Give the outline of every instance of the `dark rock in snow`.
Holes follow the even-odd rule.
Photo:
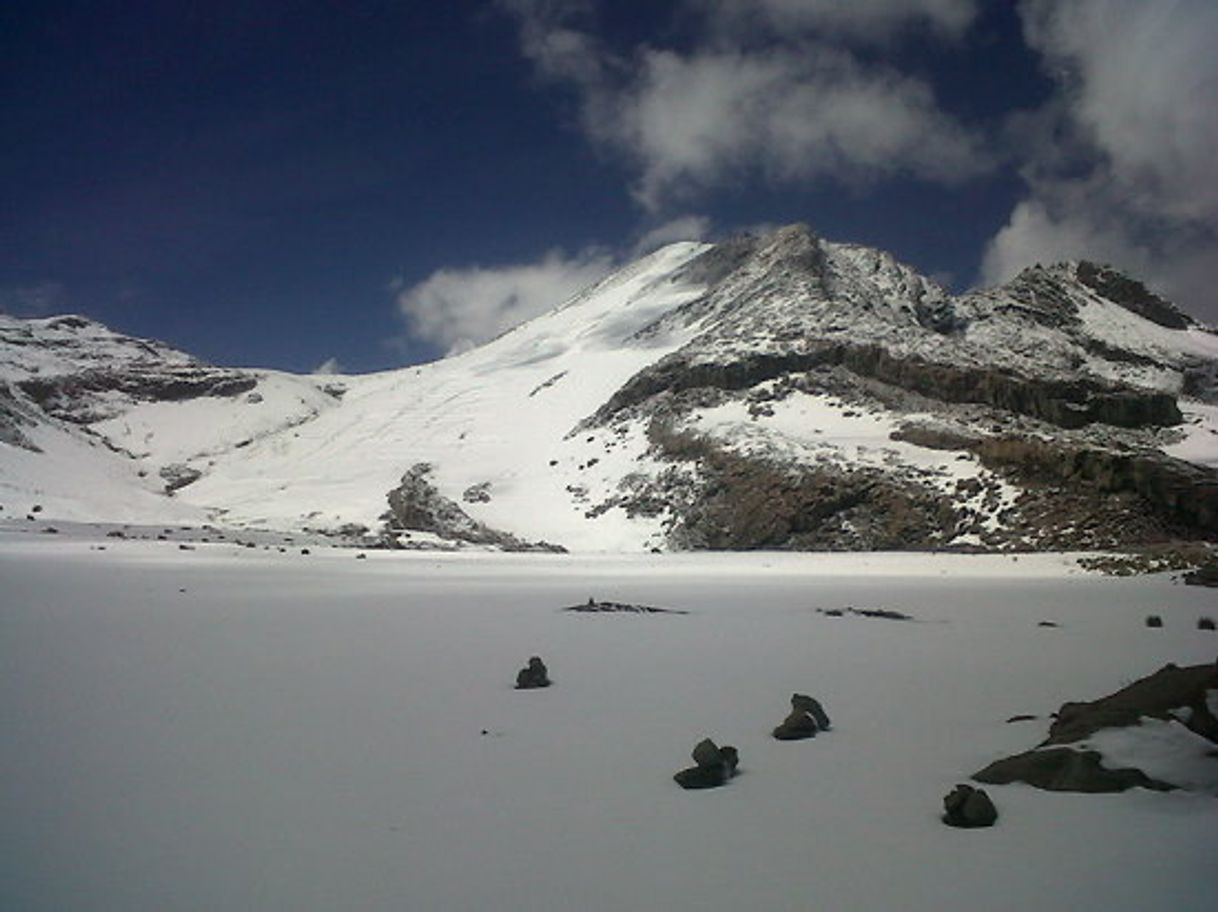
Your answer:
[[[1185,585],[1213,587],[1218,587],[1218,563],[1210,563],[1200,567],[1184,576]]]
[[[1198,618],[1197,627],[1200,630],[1214,631],[1216,627],[1214,619],[1207,616]]]
[[[726,745],[722,747],[718,746],[708,737],[697,744],[692,753],[696,766],[682,770],[674,775],[674,780],[683,788],[693,790],[719,787],[736,774],[738,763],[738,753],[735,747]]]
[[[1205,739],[1218,744],[1218,721],[1210,710],[1209,693],[1218,688],[1218,665],[1176,666],[1171,664],[1102,699],[1090,702],[1067,702],[1059,709],[1049,731],[1048,740],[1033,750],[994,762],[971,777],[982,783],[999,784],[1021,781],[1046,790],[1088,792],[1119,792],[1136,786],[1160,791],[1177,787],[1151,777],[1138,768],[1105,768],[1102,755],[1081,743],[1099,730],[1137,726],[1144,717],[1178,722]]]
[[[783,722],[773,730],[772,735],[779,740],[799,740],[814,737],[818,731],[828,730],[831,726],[830,721],[819,701],[807,695],[796,693],[791,696],[792,710]]]
[[[599,601],[590,597],[586,603],[566,607],[561,610],[568,612],[583,613],[622,613],[645,614],[689,614],[687,610],[661,608],[647,605],[606,601]]]
[[[806,739],[814,737],[819,729],[814,719],[806,711],[799,709],[793,709],[780,725],[773,729],[772,735],[775,739],[785,741]]]
[[[518,672],[516,683],[516,689],[534,689],[548,687],[552,683],[548,677],[548,670],[540,657],[534,656],[529,659],[527,666]]]
[[[997,810],[985,791],[965,784],[958,784],[943,800],[944,808],[943,823],[958,828],[979,828],[992,826],[998,818]]]
[[[988,784],[1007,784],[1018,781],[1046,790],[1088,793],[1108,793],[1121,792],[1134,787],[1163,791],[1173,789],[1171,785],[1152,779],[1139,769],[1133,768],[1110,769],[1103,766],[1101,755],[1094,751],[1080,751],[1065,746],[1034,750],[999,760],[973,775],[974,780]]]
[[[1155,615],[1148,615],[1145,620],[1145,625],[1149,628],[1161,628],[1164,626],[1161,616]]]

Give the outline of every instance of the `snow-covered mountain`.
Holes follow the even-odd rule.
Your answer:
[[[466,543],[509,548],[560,546],[573,550],[724,548],[1094,547],[1213,536],[1218,528],[1218,336],[1123,275],[1083,261],[1030,270],[1003,287],[955,297],[881,251],[822,240],[800,225],[716,245],[681,243],[664,248],[612,275],[554,310],[472,351],[431,364],[367,376],[312,376],[210,367],[160,344],[124,337],[80,317],[0,321],[0,517],[141,523],[205,523],[248,529],[326,530],[405,545]]]

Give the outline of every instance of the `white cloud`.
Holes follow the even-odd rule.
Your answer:
[[[1218,262],[1218,182],[1214,178],[1214,151],[1218,146],[1218,57],[1211,46],[1218,31],[1218,5],[1209,0],[1148,3],[1130,0],[1025,0],[1021,7],[1027,40],[1059,82],[1060,94],[1041,115],[1042,121],[1029,147],[1024,174],[1030,191],[989,246],[981,274],[986,281],[1001,281],[1031,262],[1082,257],[1107,261],[1138,275],[1203,319],[1218,320],[1218,302],[1213,293],[1213,264]]]
[[[510,328],[560,305],[576,293],[605,276],[616,264],[607,252],[594,248],[569,257],[558,251],[550,251],[537,262],[493,267],[474,266],[440,269],[421,282],[400,292],[397,299],[399,310],[409,324],[411,336],[439,346],[451,355],[488,341]]]
[[[504,5],[520,19],[522,50],[542,75],[576,90],[584,133],[597,147],[618,153],[634,166],[636,199],[652,212],[662,209],[669,201],[742,179],[760,178],[775,184],[801,183],[823,178],[862,182],[901,174],[948,184],[970,178],[989,166],[978,139],[939,108],[928,83],[868,57],[868,63],[811,26],[852,24],[853,34],[889,34],[903,23],[922,20],[959,30],[971,18],[972,4],[955,0],[913,5],[871,2],[845,13],[835,4],[766,0],[765,8],[780,25],[784,17],[799,16],[809,29],[776,28],[760,41],[724,26],[743,9],[738,2],[701,3],[707,29],[689,50],[643,46],[616,55],[580,26],[588,5],[504,0]]]
[[[645,232],[633,246],[632,256],[637,257],[651,252],[669,244],[681,241],[701,241],[711,232],[711,220],[706,216],[690,214],[672,219]]]

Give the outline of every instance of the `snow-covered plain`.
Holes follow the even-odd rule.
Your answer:
[[[1218,799],[1200,794],[1055,795],[1023,786],[989,787],[1002,816],[993,830],[955,831],[938,822],[943,794],[989,761],[1034,746],[1061,701],[1097,698],[1165,664],[1213,661],[1218,635],[1195,629],[1198,615],[1213,614],[1214,594],[1161,576],[1118,580],[1083,573],[1065,556],[707,554],[614,556],[369,553],[315,547],[310,555],[205,544],[184,553],[176,544],[0,533],[0,851],[0,908],[18,910],[623,910],[1212,910],[1218,879],[1213,859]],[[740,748],[742,774],[719,791],[684,793],[670,779],[704,735]],[[778,743],[769,737],[797,690],[822,700],[835,727],[810,742]],[[592,596],[689,610],[689,615],[584,615],[559,611]],[[546,691],[514,692],[514,674],[532,653],[545,657],[556,685]],[[915,621],[823,616],[815,610],[849,605],[903,610]],[[1149,612],[1165,618],[1162,631],[1143,626]],[[1037,713],[1038,721],[1006,724],[1017,713]]]

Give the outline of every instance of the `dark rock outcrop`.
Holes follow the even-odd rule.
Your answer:
[[[945,403],[986,405],[1045,421],[1063,428],[1079,428],[1096,422],[1121,427],[1176,426],[1183,419],[1174,397],[1166,393],[1117,385],[1080,377],[1072,380],[1029,377],[1004,370],[931,362],[915,355],[897,356],[881,346],[821,342],[786,351],[753,353],[725,361],[692,361],[681,352],[667,356],[634,376],[622,386],[590,420],[595,424],[608,423],[615,415],[662,393],[672,394],[703,388],[737,392],[783,376],[838,365],[859,377],[877,381]]]
[[[493,529],[469,516],[457,503],[441,495],[429,478],[433,467],[428,463],[417,463],[404,474],[398,487],[386,493],[390,509],[380,518],[386,523],[386,532],[407,531],[428,532],[451,541],[496,547],[506,551],[533,551],[564,552],[563,547],[545,542],[527,542],[508,533]]]
[[[217,368],[193,367],[161,367],[154,369],[129,368],[123,371],[94,369],[68,375],[44,378],[36,377],[19,381],[18,388],[47,414],[65,421],[86,424],[112,416],[100,394],[119,393],[139,401],[178,401],[206,397],[230,397],[248,392],[257,386],[257,377],[239,371]]]
[[[161,468],[159,474],[165,483],[164,489],[166,493],[172,493],[177,490],[185,487],[199,480],[204,475],[201,471],[185,464],[175,463]]]
[[[516,684],[516,689],[535,689],[549,687],[552,683],[548,676],[548,669],[540,657],[534,656],[528,660],[528,665],[517,673]]]
[[[974,774],[973,780],[987,784],[1008,784],[1014,782],[1023,782],[1045,790],[1087,793],[1115,793],[1138,787],[1161,791],[1173,789],[1171,785],[1153,779],[1137,768],[1110,769],[1103,766],[1101,755],[1094,751],[1084,751],[1066,747],[1056,747],[1030,751],[997,761]]]
[[[711,739],[707,738],[698,743],[691,754],[696,765],[676,773],[673,779],[683,788],[692,790],[712,788],[723,785],[736,774],[738,765],[738,753],[735,747],[726,745],[722,747],[717,746]]]
[[[1185,329],[1193,325],[1193,321],[1173,305],[1149,291],[1143,283],[1127,277],[1113,269],[1087,261],[1080,261],[1077,266],[1076,275],[1079,281],[1103,297],[1156,324],[1171,329]]]
[[[1184,581],[1186,585],[1211,587],[1218,587],[1218,563],[1210,563],[1200,567],[1184,576]]]
[[[998,820],[998,811],[986,792],[966,784],[959,784],[943,799],[944,809],[943,822],[950,826],[960,828],[980,828],[992,826]]]
[[[1049,736],[1038,748],[994,762],[973,775],[974,780],[989,784],[1003,784],[1018,781],[1048,790],[1086,792],[1117,792],[1136,787],[1166,791],[1177,786],[1154,778],[1137,768],[1106,768],[1101,755],[1081,742],[1103,729],[1137,726],[1143,718],[1177,721],[1207,740],[1218,743],[1218,721],[1210,710],[1208,693],[1218,688],[1218,664],[1181,667],[1169,664],[1155,673],[1097,701],[1066,703],[1059,709],[1049,731]]]
[[[1154,673],[1096,701],[1086,702],[1066,702],[1059,710],[1050,728],[1045,745],[1060,745],[1080,741],[1102,729],[1135,725],[1143,717],[1164,720],[1177,719],[1182,715],[1186,717],[1184,724],[1201,736],[1218,744],[1218,721],[1210,712],[1207,700],[1207,691],[1218,689],[1218,665],[1200,665],[1184,667],[1168,664]]]

